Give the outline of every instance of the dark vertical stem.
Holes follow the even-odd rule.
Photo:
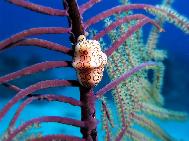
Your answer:
[[[84,30],[82,19],[82,15],[81,17],[78,6],[76,0],[64,0],[64,6],[66,10],[67,8],[69,16],[68,18],[70,27],[72,28],[72,33],[73,33],[70,39],[71,39],[72,43],[75,43],[77,38],[78,38],[79,35],[84,35],[85,31]]]
[[[81,107],[81,115],[82,113],[81,119],[82,121],[86,121],[86,123],[87,127],[85,128],[81,128],[81,133],[83,134],[83,138],[86,139],[88,140],[86,141],[95,141],[97,140],[97,136],[96,125],[97,124],[95,114],[95,99],[96,99],[95,97],[92,89],[88,89],[83,87],[80,87],[80,101],[81,101],[83,105]]]
[[[81,128],[80,130],[83,136],[83,138],[87,140],[88,141],[97,141],[97,134],[96,127],[97,123],[95,115],[95,101],[96,99],[94,95],[93,90],[92,88],[86,88],[81,85],[80,86],[80,100],[82,104],[81,109],[81,120],[85,122],[86,123],[86,127],[85,128]],[[71,41],[75,46],[76,42],[76,41],[79,35],[84,35],[85,33],[82,20],[82,16],[80,14],[78,6],[76,0],[64,0],[64,6],[68,11],[68,15],[69,15],[68,19],[70,26],[72,29],[72,34],[70,38]],[[74,50],[74,45],[73,48]]]

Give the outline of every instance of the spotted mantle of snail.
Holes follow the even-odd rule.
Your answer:
[[[77,40],[77,44],[76,44],[74,56],[72,66],[76,69],[77,73],[78,79],[81,85],[82,85],[85,87],[93,87],[97,85],[102,79],[104,68],[107,63],[107,58],[106,54],[101,51],[100,43],[98,41],[94,40],[88,40],[84,35],[80,35]]]

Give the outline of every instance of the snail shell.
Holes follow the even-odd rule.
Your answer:
[[[75,49],[74,57],[72,65],[76,69],[79,82],[80,82],[80,84],[86,87],[93,87],[97,85],[102,79],[104,68],[107,63],[107,58],[106,54],[101,51],[100,43],[98,41],[94,40],[88,40],[84,35],[80,35],[78,38],[77,43]]]

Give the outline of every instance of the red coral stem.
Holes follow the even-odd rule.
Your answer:
[[[111,54],[117,49],[135,32],[145,25],[145,24],[150,23],[157,27],[160,31],[163,31],[163,29],[154,21],[149,18],[144,18],[144,19],[140,21],[135,25],[129,28],[127,32],[125,33],[113,43],[111,47],[108,48],[105,52],[107,56],[113,55]]]
[[[141,65],[135,67],[129,71],[125,73],[118,78],[108,84],[102,88],[97,92],[96,93],[96,98],[100,98],[107,92],[113,89],[123,81],[131,76],[135,73],[144,68],[148,67],[157,66],[157,63],[153,62],[147,62],[140,64]]]
[[[72,86],[79,86],[79,83],[77,81],[63,80],[48,80],[44,81],[41,81],[26,88],[17,93],[3,108],[0,112],[0,121],[1,121],[3,117],[10,109],[13,105],[21,99],[36,91],[43,89],[54,87]]]
[[[69,118],[65,118],[56,116],[43,116],[45,117],[35,118],[26,122],[22,125],[20,126],[11,133],[6,141],[12,141],[12,140],[15,136],[21,132],[22,132],[28,127],[34,124],[38,124],[42,122],[56,122],[58,123],[70,125],[78,127],[85,127],[85,123],[81,121]]]
[[[0,84],[3,83],[10,81],[23,76],[28,75],[42,71],[44,71],[50,69],[62,67],[66,67],[71,66],[71,62],[59,61],[47,61],[45,62],[39,63],[25,68],[21,70],[8,74],[4,76],[0,77]]]
[[[71,29],[70,28],[54,27],[41,27],[39,28],[34,28],[28,29],[16,34],[11,36],[11,37],[4,40],[0,42],[0,50],[2,50],[11,45],[12,44],[16,43],[17,42],[20,40],[24,39],[25,37],[30,36],[42,34],[57,34],[66,33],[70,33]]]
[[[43,5],[34,4],[34,3],[23,0],[8,0],[8,2],[12,3],[19,6],[23,7],[30,10],[44,14],[55,16],[66,16],[68,15],[66,10],[55,9],[50,7],[42,6]]]

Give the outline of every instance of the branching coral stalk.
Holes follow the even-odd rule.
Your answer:
[[[145,24],[150,23],[151,23],[156,26],[159,30],[160,32],[164,30],[160,27],[159,26],[159,25],[152,20],[148,18],[144,18],[144,19],[140,21],[135,25],[128,29],[129,30],[125,33],[111,45],[112,46],[108,48],[105,52],[107,56],[109,56],[119,47],[135,32],[145,25]]]
[[[102,0],[89,0],[89,1],[80,6],[79,9],[81,15],[86,11],[89,9],[95,4],[101,1]]]
[[[124,136],[127,129],[127,127],[123,127],[121,130],[121,131],[116,138],[115,141],[121,141],[123,137]]]
[[[85,127],[85,123],[81,121],[69,118],[64,118],[56,116],[46,116],[38,118],[37,118],[30,120],[26,122],[25,123],[14,130],[12,132],[9,136],[7,140],[6,138],[6,141],[12,141],[13,138],[18,134],[23,131],[29,126],[33,125],[34,124],[38,124],[42,122],[53,122],[65,124],[71,125],[77,127]]]
[[[10,46],[8,47],[19,46],[36,46],[51,50],[56,51],[62,53],[64,53],[68,55],[73,55],[73,50],[62,45],[49,41],[41,39],[35,38],[31,38],[27,39],[21,40]]]
[[[100,32],[93,37],[94,40],[98,40],[109,32],[113,30],[115,28],[123,24],[124,23],[129,22],[133,20],[140,20],[146,18],[147,18],[147,17],[141,14],[136,14],[134,15],[126,16],[123,18],[121,18],[112,23],[107,27],[104,29],[100,31],[98,31]]]
[[[131,4],[124,6],[125,5],[119,6],[117,6],[103,12],[93,17],[86,21],[84,25],[85,25],[85,29],[86,29],[90,26],[108,17],[114,15],[112,14],[117,14],[122,12],[126,12],[130,10],[138,9],[142,9],[144,10],[148,8],[155,9],[158,11],[159,9],[151,5],[143,4]]]
[[[3,117],[16,102],[17,102],[28,95],[38,90],[39,90],[52,87],[58,87],[62,86],[60,87],[67,86],[78,86],[78,82],[77,81],[73,81],[57,80],[45,80],[47,81],[42,81],[28,87],[22,90],[16,94],[17,95],[13,97],[3,108],[0,112],[0,121],[1,121]]]
[[[42,137],[38,137],[33,139],[28,139],[28,141],[45,141],[43,140],[48,141],[56,140],[71,141],[87,141],[84,139],[82,139],[78,137],[69,136],[61,134],[62,135],[47,135]]]
[[[50,69],[61,67],[67,67],[71,66],[71,62],[59,61],[48,61],[40,63],[39,63],[25,68],[21,70],[14,72],[4,76],[0,77],[0,83],[4,83],[15,79],[23,76],[35,73],[42,71],[44,71]]]
[[[55,95],[53,94],[44,94],[46,95],[42,94],[44,95],[34,95],[25,100],[19,107],[16,112],[9,125],[8,129],[8,133],[11,133],[15,123],[18,118],[20,114],[28,104],[30,104],[32,101],[37,100],[42,100],[53,101],[57,101],[61,102],[68,103],[74,106],[81,106],[81,102],[69,97]]]
[[[135,73],[144,68],[149,67],[157,67],[157,63],[151,62],[145,62],[147,63],[142,63],[142,64],[136,67],[125,73],[118,78],[108,84],[102,88],[97,92],[96,93],[96,98],[99,98],[103,96],[104,94],[112,89],[113,89],[124,80],[128,78],[134,74]]]
[[[9,0],[7,1],[16,5],[20,6],[33,11],[41,13],[50,15],[55,16],[66,16],[68,15],[66,11],[67,10],[61,10],[48,7],[32,3],[25,0]]]
[[[70,28],[54,27],[41,27],[37,28],[33,28],[26,30],[23,31],[14,35],[13,35],[7,39],[4,40],[0,42],[0,50],[2,50],[8,47],[13,44],[17,43],[18,41],[23,39],[29,36],[31,36],[43,34],[55,34],[70,33],[71,29]]]

